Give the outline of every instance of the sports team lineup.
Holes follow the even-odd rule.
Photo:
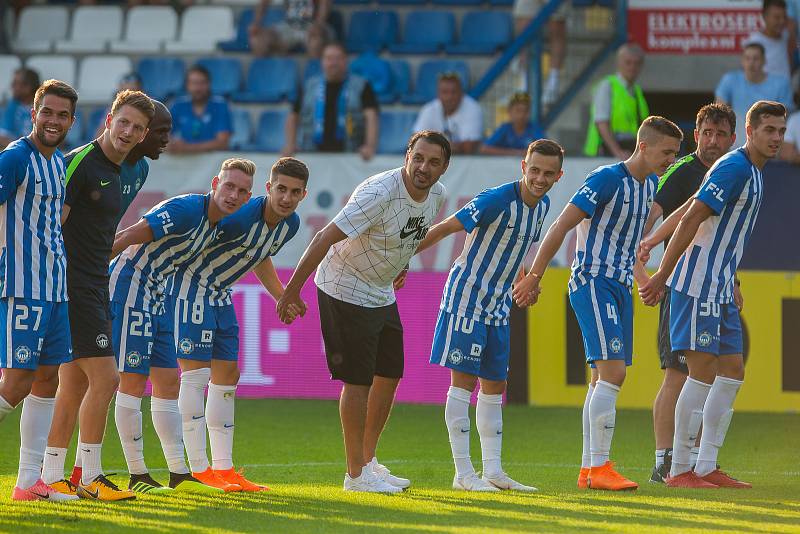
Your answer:
[[[377,451],[404,370],[403,327],[394,294],[404,287],[411,258],[450,235],[464,233],[464,249],[452,264],[444,287],[428,362],[451,369],[443,412],[454,470],[452,479],[435,482],[455,493],[548,493],[547,485],[514,474],[520,456],[501,461],[504,437],[523,430],[504,424],[504,396],[509,369],[511,308],[529,307],[559,294],[548,281],[548,266],[572,229],[578,235],[568,285],[569,303],[577,316],[591,377],[582,411],[582,453],[565,472],[584,494],[637,490],[645,478],[615,467],[611,453],[618,418],[616,404],[633,358],[634,299],[659,308],[658,338],[662,369],[682,375],[683,386],[667,411],[674,414],[674,431],[658,444],[649,481],[691,498],[704,498],[699,490],[750,489],[735,464],[719,466],[718,455],[735,420],[733,406],[745,376],[737,267],[757,219],[763,195],[762,167],[779,152],[786,129],[786,107],[774,101],[756,101],[745,116],[746,141],[736,143],[737,117],[727,104],[706,104],[696,113],[696,152],[677,159],[684,133],[669,119],[651,115],[640,125],[631,157],[593,170],[566,205],[553,205],[547,194],[563,176],[564,151],[557,141],[539,138],[528,146],[519,179],[478,192],[461,208],[434,224],[448,193],[439,181],[451,162],[451,144],[441,132],[425,130],[412,134],[401,166],[365,178],[336,216],[313,237],[285,287],[271,261],[296,234],[301,222],[295,210],[315,184],[304,161],[283,156],[265,171],[243,157],[223,160],[207,194],[185,194],[159,202],[128,228],[116,228],[168,141],[173,121],[165,105],[134,89],[117,93],[99,138],[64,155],[58,149],[74,120],[78,93],[64,81],[46,80],[37,90],[32,108],[32,132],[0,151],[0,206],[3,233],[0,280],[3,346],[0,421],[19,411],[19,469],[8,501],[41,501],[29,513],[66,501],[167,500],[179,492],[205,499],[231,493],[269,493],[269,488],[237,467],[249,462],[240,448],[234,461],[234,418],[239,370],[239,330],[232,297],[233,284],[251,271],[276,302],[275,312],[283,323],[309,320],[301,291],[312,275],[330,377],[342,385],[338,408],[345,455],[336,465],[338,492],[414,495],[416,481],[402,476],[403,463],[383,465]],[[150,470],[145,451],[142,399],[150,392],[150,417],[168,469]],[[112,477],[102,467],[104,441],[119,440],[128,474]],[[270,429],[250,425],[237,431],[268,445]],[[652,275],[644,268],[654,248],[665,245],[664,254]],[[481,467],[473,463],[469,437],[478,433]],[[67,451],[76,432],[78,442],[73,466]],[[266,196],[251,195],[259,180],[266,180]],[[542,226],[549,211],[561,212],[549,228]],[[538,247],[531,265],[522,261],[535,242]],[[105,428],[111,410],[115,429]],[[469,405],[477,393],[473,421]],[[280,484],[281,469],[269,473]]]

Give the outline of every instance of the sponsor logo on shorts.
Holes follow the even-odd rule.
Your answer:
[[[470,355],[473,356],[478,357],[481,355],[482,351],[482,346],[478,344],[474,343],[473,343],[471,347]]]
[[[708,347],[713,342],[713,337],[711,333],[707,331],[703,331],[697,336],[697,340],[698,344],[702,347]]]
[[[109,340],[107,336],[105,334],[101,333],[96,338],[96,344],[99,348],[104,349],[108,348],[109,346]]]
[[[189,338],[184,338],[179,341],[178,348],[181,354],[190,354],[194,351],[195,347],[193,341]]]
[[[609,348],[613,353],[617,354],[621,352],[623,347],[623,344],[620,338],[616,337],[613,337],[609,342]]]
[[[451,363],[455,365],[459,365],[463,361],[464,357],[463,353],[458,348],[454,348],[454,349],[450,351],[448,357]]]
[[[32,352],[26,345],[20,345],[15,351],[15,358],[19,364],[25,364],[29,362],[32,356]]]
[[[130,367],[137,367],[141,365],[142,359],[141,354],[137,351],[131,351],[126,355],[126,359],[127,363]]]
[[[202,330],[201,335],[201,343],[211,343],[213,340],[213,331],[211,330]]]

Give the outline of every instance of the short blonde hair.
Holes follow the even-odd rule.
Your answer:
[[[144,93],[140,91],[130,90],[122,90],[116,96],[111,107],[111,115],[115,115],[120,108],[126,105],[133,107],[143,113],[148,119],[148,124],[154,118],[155,112],[155,108],[151,99]]]
[[[239,170],[251,177],[255,176],[257,168],[255,163],[251,160],[240,158],[230,158],[223,161],[220,171],[220,175],[223,171],[232,170]]]

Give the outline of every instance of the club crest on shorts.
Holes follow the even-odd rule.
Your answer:
[[[459,365],[463,360],[464,356],[462,352],[458,348],[454,348],[449,353],[448,357],[451,363],[455,365]]]
[[[127,363],[130,367],[137,367],[141,365],[142,359],[141,354],[137,351],[131,351],[126,355],[126,359]]]
[[[713,339],[712,335],[707,331],[703,331],[697,336],[697,340],[698,344],[702,347],[708,347],[711,343]]]
[[[19,364],[24,364],[30,361],[32,353],[30,349],[24,345],[20,345],[15,351],[15,358]]]
[[[180,340],[178,347],[179,351],[183,354],[189,354],[193,352],[195,347],[193,341],[189,338],[184,338]]]
[[[616,354],[620,353],[623,347],[623,343],[619,337],[613,337],[609,342],[609,348],[612,352]]]
[[[105,334],[101,333],[96,338],[96,345],[101,349],[105,349],[109,347],[109,340],[107,336]]]

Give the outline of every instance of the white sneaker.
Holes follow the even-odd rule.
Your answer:
[[[526,492],[537,492],[538,490],[536,487],[524,485],[512,479],[504,472],[499,472],[501,473],[491,476],[483,475],[482,480],[502,490],[512,490]]]
[[[376,477],[372,470],[365,465],[360,476],[352,479],[347,473],[345,476],[343,488],[346,491],[381,493],[397,493],[402,492],[402,489]]]
[[[379,463],[376,458],[373,458],[371,462],[366,466],[370,468],[377,478],[402,489],[407,489],[411,484],[411,480],[393,475],[387,467]]]
[[[484,492],[500,492],[499,488],[480,478],[475,472],[461,477],[456,476],[453,481],[453,489],[458,490]]]

